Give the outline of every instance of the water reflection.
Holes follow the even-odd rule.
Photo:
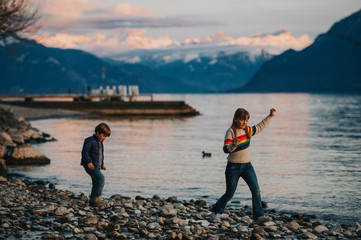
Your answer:
[[[361,155],[361,96],[320,95],[298,94],[231,94],[227,95],[161,95],[156,97],[166,100],[184,100],[203,114],[196,117],[180,119],[145,119],[141,118],[125,119],[110,118],[100,119],[58,119],[33,121],[32,125],[58,138],[56,142],[42,144],[35,146],[52,160],[51,165],[40,167],[16,167],[15,171],[25,172],[28,176],[55,180],[58,188],[67,189],[71,191],[89,193],[91,185],[90,180],[80,165],[80,153],[84,139],[92,134],[95,126],[102,121],[108,122],[113,134],[105,142],[106,183],[104,195],[109,196],[116,193],[131,196],[140,195],[151,197],[155,194],[165,197],[175,195],[182,199],[200,198],[206,194],[210,197],[206,200],[212,205],[225,191],[224,171],[226,163],[226,155],[222,150],[225,131],[230,126],[234,111],[239,107],[245,107],[251,114],[250,125],[256,124],[264,118],[272,107],[277,108],[277,115],[263,132],[252,139],[252,161],[257,173],[262,191],[262,198],[268,202],[271,208],[302,211],[311,213],[332,214],[349,217],[360,216],[361,164],[359,160]],[[251,196],[247,185],[241,181],[233,200],[249,205]],[[202,158],[201,151],[212,152],[212,158]]]

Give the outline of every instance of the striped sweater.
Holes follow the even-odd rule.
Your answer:
[[[246,132],[242,129],[237,129],[236,131],[236,135],[239,140],[240,140],[239,144],[235,147],[234,145],[233,147],[234,132],[232,128],[229,128],[226,133],[223,149],[225,153],[229,153],[228,158],[227,156],[228,161],[232,162],[233,163],[246,163],[251,161],[249,146],[250,146],[250,139],[247,139]],[[248,126],[249,130],[250,136],[253,136],[261,132],[269,123],[272,117],[268,116],[265,119],[258,124],[252,127]]]

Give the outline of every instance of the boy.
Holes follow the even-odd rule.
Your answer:
[[[99,197],[101,194],[104,186],[105,180],[104,176],[100,170],[106,170],[106,167],[104,165],[104,154],[103,141],[111,135],[111,131],[108,125],[104,123],[101,123],[95,127],[95,134],[85,139],[84,142],[81,155],[82,155],[81,164],[85,170],[90,176],[92,180],[92,188],[89,203],[90,206],[101,207],[102,201]]]

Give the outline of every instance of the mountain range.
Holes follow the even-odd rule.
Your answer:
[[[66,92],[70,89],[77,92],[84,92],[89,85],[92,89],[97,88],[103,84],[102,69],[105,69],[105,85],[138,85],[141,93],[193,93],[218,92],[361,92],[361,10],[349,16],[334,24],[329,31],[318,36],[311,45],[300,51],[290,49],[279,55],[270,54],[266,47],[259,47],[243,48],[238,45],[231,46],[211,45],[204,39],[190,41],[191,45],[206,44],[179,49],[136,51],[109,59],[101,58],[81,50],[52,48],[39,44],[32,40],[26,43],[15,43],[6,48],[0,45],[0,60],[1,80],[0,93],[17,93],[20,89],[24,94],[42,90],[46,92]],[[274,37],[278,39],[293,39],[289,31],[282,31],[272,35],[261,35],[250,38],[243,38],[233,39],[226,35],[222,34],[212,39],[211,44],[221,41],[240,43],[247,42],[266,42]]]
[[[353,93],[361,93],[361,10],[334,24],[327,32],[318,36],[315,40],[313,44],[301,51],[288,50],[265,63],[244,86],[235,90],[235,92],[322,92],[342,93],[344,92]]]
[[[262,65],[266,61],[274,56],[264,51],[258,53],[240,52],[229,54],[219,52],[212,56],[201,56],[186,62],[179,60],[165,63],[161,60],[145,58],[144,62],[130,63],[104,59],[80,50],[51,48],[46,47],[33,41],[29,41],[25,44],[21,43],[11,44],[8,49],[0,46],[0,60],[2,73],[0,89],[2,93],[16,93],[20,90],[25,93],[38,92],[65,92],[69,90],[73,92],[85,92],[89,84],[92,89],[102,86],[102,69],[105,69],[105,85],[138,85],[141,93],[192,93],[225,91],[243,85]]]
[[[80,50],[68,49],[49,48],[37,43],[33,40],[25,44],[19,43],[10,45],[8,50],[4,47],[0,47],[0,60],[2,73],[0,90],[15,93],[21,88],[24,92],[67,92],[69,88],[72,91],[81,92],[86,90],[88,85],[92,88],[97,88],[103,84],[102,79],[102,69],[105,68],[105,85],[138,85],[143,92],[177,92],[178,89],[181,92],[192,90],[187,85],[176,79],[159,75],[150,69],[142,65],[136,64],[122,64],[112,65],[97,57],[89,53]],[[174,83],[169,86],[169,82]]]

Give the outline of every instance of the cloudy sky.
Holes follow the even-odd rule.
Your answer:
[[[208,44],[216,41],[222,45],[234,44],[239,45],[246,44],[268,44],[289,45],[295,48],[301,48],[310,44],[318,34],[325,32],[330,28],[333,23],[361,9],[361,0],[180,0],[134,0],[130,1],[112,0],[30,0],[38,6],[42,18],[40,23],[41,29],[33,38],[47,46],[65,48],[75,48],[85,50],[100,56],[107,56],[117,53],[138,49],[152,49],[178,47],[191,44],[200,43]],[[281,30],[287,33],[271,38],[266,36]],[[248,40],[251,36],[253,41]]]

